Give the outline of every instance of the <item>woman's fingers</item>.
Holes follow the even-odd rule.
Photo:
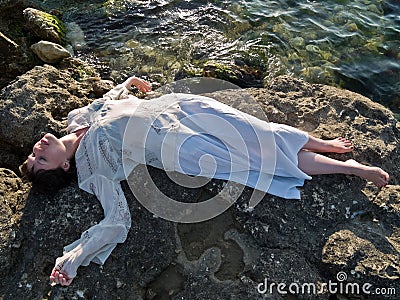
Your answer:
[[[52,274],[53,279],[53,283],[54,282],[57,284],[59,284],[59,280],[58,278],[59,272],[56,270],[54,270]]]
[[[50,276],[50,281],[54,282],[56,284],[60,284],[64,286],[66,286],[70,285],[73,280],[73,278],[69,278],[67,275],[62,273],[55,269],[54,268]]]
[[[138,89],[139,91],[144,92],[149,92],[151,89],[151,84],[148,82],[142,79],[138,79],[135,85]]]
[[[73,278],[70,278],[64,274],[60,274],[59,279],[60,284],[64,286],[69,286],[73,280]]]
[[[124,84],[127,89],[129,89],[130,88],[132,84],[141,92],[149,92],[151,89],[151,84],[145,80],[134,76],[132,76],[126,80]]]
[[[61,284],[64,286],[69,286],[71,283],[73,279],[74,278],[67,278],[63,277],[62,280]]]

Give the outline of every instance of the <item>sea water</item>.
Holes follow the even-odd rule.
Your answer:
[[[200,68],[207,61],[243,64],[262,71],[266,82],[278,75],[288,74],[312,83],[320,83],[338,86],[358,92],[386,105],[396,112],[400,112],[400,1],[362,0],[332,0],[322,1],[288,0],[267,1],[255,0],[208,0],[162,0],[152,1],[126,0],[92,1],[74,1],[62,7],[63,21],[73,24],[67,27],[78,32],[69,34],[71,44],[75,46],[75,55],[96,64],[104,76],[120,81],[130,75],[135,74],[163,84],[173,81],[176,73],[183,68]],[[50,9],[54,3],[46,2]]]

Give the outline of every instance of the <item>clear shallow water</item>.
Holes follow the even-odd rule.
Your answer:
[[[64,21],[71,24],[71,42],[77,55],[84,59],[94,61],[104,73],[119,82],[130,74],[145,76],[162,84],[173,80],[178,70],[185,66],[197,67],[209,60],[243,63],[263,71],[267,80],[281,74],[290,74],[310,82],[331,84],[354,90],[391,107],[396,112],[400,112],[400,1],[359,0],[355,1],[338,0],[320,1],[263,1],[259,0],[191,1],[166,0],[150,1],[123,1],[117,0],[105,2],[96,1],[82,3],[76,2],[62,8]],[[46,1],[49,8],[53,5]]]

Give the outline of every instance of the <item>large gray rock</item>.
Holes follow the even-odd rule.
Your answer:
[[[102,219],[102,210],[95,197],[79,190],[76,186],[71,186],[62,191],[56,196],[52,198],[29,194],[26,200],[21,203],[23,213],[17,221],[18,227],[14,225],[14,237],[10,237],[1,244],[0,260],[8,263],[1,268],[9,270],[9,276],[3,277],[0,295],[5,299],[38,299],[46,295],[53,299],[73,299],[81,295],[88,299],[98,298],[107,299],[114,297],[124,299],[137,299],[141,297],[141,290],[158,276],[167,267],[173,262],[175,255],[175,240],[170,238],[174,235],[173,224],[163,220],[155,218],[148,212],[142,208],[127,194],[132,216],[133,223],[126,243],[116,249],[103,267],[93,264],[88,267],[80,268],[78,272],[80,279],[77,278],[73,287],[67,289],[58,287],[51,288],[48,277],[54,265],[55,258],[62,255],[62,246],[70,243],[80,237],[81,233]],[[17,240],[18,244],[13,249],[9,246]],[[3,227],[2,232],[6,231],[7,227]]]
[[[0,296],[5,299],[169,299],[286,299],[285,295],[277,292],[276,285],[280,283],[315,284],[316,288],[329,281],[338,282],[337,275],[347,274],[347,282],[358,284],[370,283],[377,287],[393,288],[400,292],[399,238],[400,214],[399,159],[399,125],[390,111],[360,95],[328,86],[312,85],[287,77],[278,77],[267,88],[213,93],[214,97],[228,104],[261,117],[264,113],[270,121],[290,124],[324,138],[346,136],[352,140],[356,148],[352,153],[330,156],[344,160],[349,158],[383,167],[391,174],[391,182],[385,189],[378,189],[360,178],[342,175],[316,176],[301,189],[302,201],[287,200],[268,195],[253,210],[247,206],[253,190],[246,188],[231,208],[216,218],[196,224],[175,224],[153,216],[135,198],[124,181],[123,187],[131,209],[133,224],[126,243],[118,246],[103,268],[93,264],[78,269],[78,275],[70,288],[50,287],[48,277],[56,257],[60,255],[62,246],[78,238],[81,232],[102,219],[102,210],[94,196],[81,191],[74,184],[63,190],[53,198],[25,192],[21,182],[9,171],[3,171],[2,182],[11,182],[11,188],[7,188],[0,206],[4,217],[1,221],[0,261],[4,272],[9,271],[0,288]],[[108,84],[98,80],[75,81],[71,79],[74,67],[72,63],[62,71],[49,66],[35,68],[1,91],[1,112],[0,141],[9,145],[6,152],[28,150],[28,145],[41,135],[35,132],[49,130],[62,135],[67,111],[87,103],[94,97],[94,91]],[[190,189],[174,184],[163,171],[150,168],[150,173],[159,190],[175,200],[189,202],[202,201],[218,194],[224,186],[222,182],[215,179],[202,188]],[[332,299],[332,294],[325,289],[320,295],[300,293],[293,299]],[[392,295],[357,295],[353,292],[347,299],[398,299]],[[132,180],[146,191],[148,185],[143,179],[143,166],[136,169]],[[276,284],[273,293],[260,293],[256,287],[265,282]],[[240,100],[246,94],[252,96],[258,105],[253,106]]]

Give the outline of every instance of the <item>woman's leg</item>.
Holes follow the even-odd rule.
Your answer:
[[[309,135],[309,139],[307,143],[303,146],[303,149],[309,150],[315,152],[327,152],[342,153],[351,152],[354,148],[350,141],[346,139],[341,137],[331,140],[323,140]]]
[[[381,169],[377,167],[372,167],[360,164],[354,160],[340,161],[309,151],[303,151],[303,150],[298,153],[298,167],[304,172],[309,175],[332,174],[342,174],[355,175],[373,182],[376,186],[381,187],[386,186],[389,180],[389,175]]]

